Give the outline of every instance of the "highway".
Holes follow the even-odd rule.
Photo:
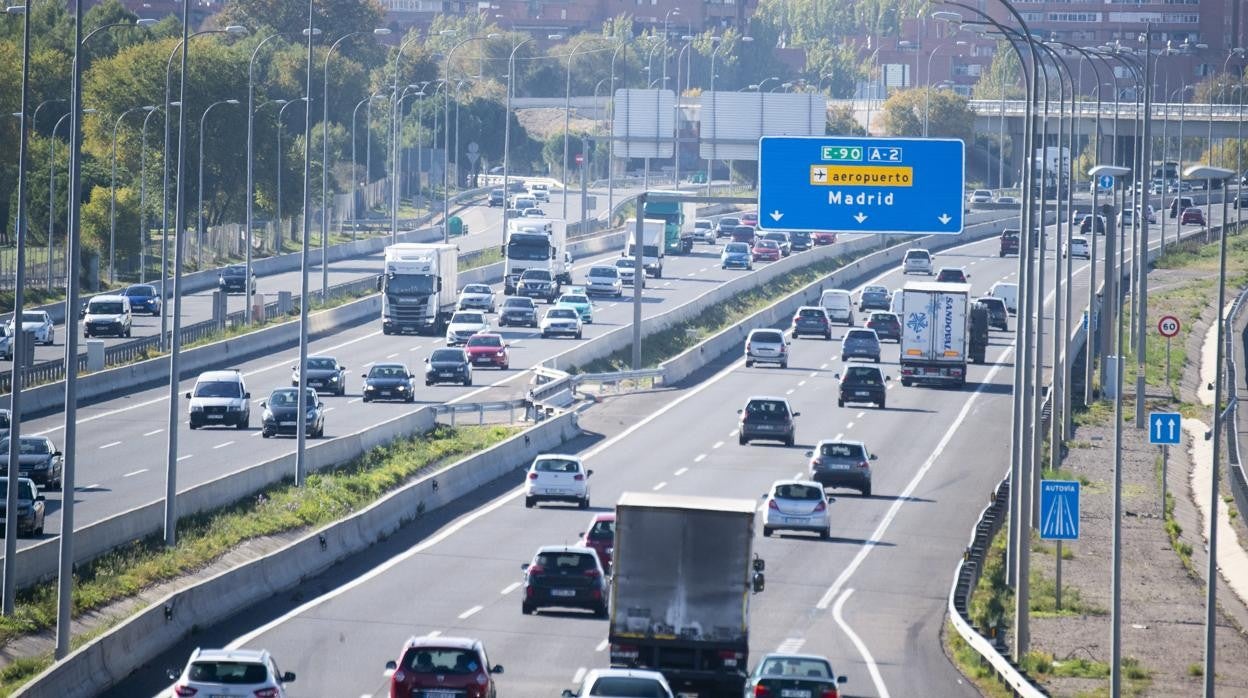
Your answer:
[[[944,657],[938,641],[954,562],[961,554],[974,519],[1007,466],[1009,445],[1012,333],[993,332],[988,365],[972,367],[965,391],[937,390],[891,384],[888,410],[835,406],[838,342],[795,340],[789,369],[745,368],[739,359],[706,381],[656,399],[642,420],[582,452],[593,469],[594,510],[608,510],[623,491],[646,491],[758,498],[773,480],[806,472],[805,450],[818,439],[841,436],[863,440],[880,458],[873,466],[875,495],[867,499],[842,490],[833,505],[834,539],[828,542],[793,534],[758,540],[756,551],[768,562],[768,589],[754,598],[751,645],[754,658],[778,648],[826,655],[850,678],[849,695],[975,695]],[[265,605],[193,640],[268,649],[300,679],[290,690],[295,696],[358,696],[387,694],[381,670],[407,636],[434,633],[479,637],[506,671],[499,679],[501,695],[553,695],[593,667],[605,666],[606,623],[575,613],[520,614],[520,567],[539,545],[574,541],[592,514],[569,508],[524,509],[516,477],[496,488],[404,546],[387,546],[361,574],[311,580],[290,597],[312,600],[256,629],[254,618],[272,615]],[[798,446],[736,445],[735,409],[756,394],[786,395],[798,412]],[[938,254],[935,266],[965,266],[974,292],[982,295],[995,281],[1016,279],[1017,258],[998,258],[995,238]],[[161,658],[149,676],[125,683],[110,695],[147,695],[162,687],[157,669],[185,662],[185,647]],[[1088,262],[1076,264],[1076,309],[1086,299]],[[895,376],[898,349],[886,343],[883,364]],[[905,281],[896,270],[874,280],[895,289]],[[1047,294],[1052,298],[1052,262]]]
[[[455,239],[462,253],[502,245],[502,208],[489,208],[484,202],[466,207],[457,213],[468,227],[469,234]],[[382,265],[383,253],[331,262],[329,272],[329,285],[333,285],[355,280],[365,275],[379,273]],[[214,288],[195,293],[184,294],[182,309],[184,326],[211,319]],[[268,276],[257,276],[257,293],[266,295],[266,300],[275,300],[279,291],[288,291],[298,296],[301,283],[299,271],[292,271]],[[131,338],[99,337],[107,347],[139,337],[160,335],[161,317],[134,314]],[[65,325],[59,324],[55,327],[54,345],[36,345],[35,362],[56,360],[65,357]],[[310,254],[309,288],[318,292],[321,284],[320,258],[319,249],[313,249]],[[605,210],[607,199],[605,191],[590,193],[595,205],[589,211],[590,218]],[[580,221],[580,193],[569,193],[569,221]],[[561,194],[553,193],[551,203],[545,205],[543,210],[555,217],[562,209]],[[234,294],[227,299],[229,311],[245,310],[244,295]],[[621,188],[616,191],[616,202],[641,191],[636,188]],[[172,313],[172,299],[166,299],[165,312]],[[10,362],[0,360],[0,370],[9,370]],[[86,353],[85,339],[78,344],[82,355]],[[319,228],[312,234],[319,237]],[[167,326],[172,327],[171,317]]]

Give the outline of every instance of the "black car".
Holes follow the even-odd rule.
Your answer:
[[[1019,237],[1020,231],[1016,229],[1005,229],[1001,234],[999,241],[999,257],[1004,257],[1008,255],[1018,255],[1020,252]]]
[[[806,251],[812,249],[814,242],[809,232],[793,231],[788,234],[791,247],[791,251],[796,252]]]
[[[723,237],[730,236],[734,228],[740,225],[739,217],[721,217],[717,222],[716,233],[716,237]]]
[[[868,453],[866,446],[860,441],[821,440],[812,451],[805,453],[810,459],[811,479],[819,483],[825,488],[846,488],[855,489],[865,496],[870,496],[872,475],[870,462],[876,460],[876,455]]]
[[[853,358],[864,358],[879,363],[881,351],[879,338],[873,329],[865,328],[849,329],[842,338],[841,358],[843,362]]]
[[[1106,229],[1106,221],[1104,216],[1096,214],[1095,218],[1090,214],[1084,216],[1080,223],[1079,229],[1081,235],[1087,235],[1092,229],[1094,218],[1096,228],[1095,232],[1098,234],[1104,234]]]
[[[404,364],[392,363],[374,364],[369,372],[361,375],[364,379],[363,394],[362,402],[368,402],[376,400],[399,400],[407,402],[414,402],[414,386],[411,378],[415,377]]]
[[[161,316],[162,306],[161,298],[154,286],[145,284],[129,286],[120,293],[129,299],[132,313],[148,313],[154,316]]]
[[[976,303],[985,307],[988,313],[988,326],[992,329],[998,329],[1002,331],[1008,331],[1008,312],[1003,299],[992,297],[982,297],[976,299]]]
[[[472,386],[472,370],[467,352],[461,348],[445,348],[436,350],[426,359],[425,368],[425,385],[429,386],[438,383],[459,383],[465,386]]]
[[[38,493],[35,483],[28,478],[20,478],[18,482],[18,536],[27,535],[41,536],[44,532],[46,503],[44,494]],[[8,477],[0,477],[0,530],[3,530],[4,524],[8,519],[7,514],[7,495]]]
[[[786,399],[777,397],[753,397],[748,400],[744,409],[737,411],[741,415],[738,432],[739,445],[747,445],[751,440],[762,439],[782,441],[786,446],[792,446],[795,441],[795,419],[800,413],[792,411]]]
[[[609,596],[607,582],[597,555],[593,549],[576,546],[548,546],[540,549],[531,563],[522,565],[525,575],[522,599],[522,614],[531,614],[542,607],[578,608],[593,611],[596,616],[603,618],[607,617]]]
[[[864,312],[870,310],[889,310],[891,306],[891,301],[892,295],[887,287],[876,285],[872,285],[864,288],[860,295],[859,304],[859,311]]]
[[[891,380],[891,377],[885,377],[879,367],[859,364],[850,364],[844,369],[844,373],[835,374],[840,381],[837,404],[841,408],[847,403],[868,403],[879,406],[883,410],[886,406],[886,382]]]
[[[261,402],[260,406],[264,409],[261,434],[264,439],[280,434],[297,435],[298,423],[298,388],[278,388],[273,391],[267,399]],[[306,394],[305,403],[307,410],[305,426],[305,432],[308,438],[320,438],[324,436],[324,407],[315,390],[309,388]]]
[[[341,396],[345,394],[346,388],[346,367],[339,364],[335,358],[331,357],[318,356],[307,358],[307,387],[317,392],[326,392]],[[300,380],[299,366],[292,366],[291,387],[298,387]]]
[[[731,231],[731,238],[733,242],[743,242],[751,246],[755,243],[756,230],[753,226],[743,225],[737,225]]]
[[[831,322],[825,309],[819,306],[803,306],[798,309],[793,317],[791,334],[795,339],[803,335],[820,335],[826,340],[831,340]]]
[[[538,320],[536,307],[532,299],[528,297],[513,296],[505,299],[500,309],[498,323],[500,327],[517,326],[538,327]]]
[[[48,438],[43,436],[22,436],[20,440],[19,471],[21,477],[30,479],[41,486],[51,489],[60,490],[62,485],[63,457]],[[6,436],[0,443],[0,463],[7,463],[11,440]]]
[[[548,303],[553,303],[561,294],[561,286],[558,280],[554,278],[549,270],[535,269],[528,269],[522,273],[517,283],[516,295],[526,297],[543,299]]]
[[[873,312],[866,323],[866,327],[875,331],[879,341],[890,340],[900,343],[901,335],[901,324],[899,318],[895,313],[887,312]]]
[[[220,291],[227,293],[245,293],[248,287],[246,265],[236,264],[228,266],[221,270],[218,279],[218,287]],[[253,271],[250,280],[250,293],[255,293],[256,287],[256,277]]]
[[[503,188],[494,188],[489,192],[488,199],[488,206],[493,207],[497,206],[501,207],[505,205],[506,198]]]

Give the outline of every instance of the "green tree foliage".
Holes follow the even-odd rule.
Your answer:
[[[816,40],[807,46],[807,68],[805,76],[809,84],[816,87],[825,86],[832,98],[841,99],[851,98],[854,94],[856,84],[864,77],[858,61],[857,51],[851,45],[822,38]]]
[[[138,190],[127,186],[119,186],[116,192],[116,254],[119,269],[128,268],[127,260],[137,259],[139,252],[140,227],[139,206],[140,198]],[[84,249],[96,251],[101,254],[102,268],[106,268],[109,244],[111,192],[109,186],[96,186],[91,191],[87,201],[82,208],[83,237],[82,242]]]
[[[222,26],[236,24],[254,29],[263,26],[285,34],[297,36],[308,26],[308,3],[297,0],[229,0],[216,19],[216,23]],[[369,31],[383,25],[384,11],[376,0],[319,0],[311,4],[315,16],[312,25],[323,30],[332,39],[354,31]]]
[[[848,106],[839,106],[830,108],[828,115],[828,119],[825,131],[826,135],[843,136],[859,136],[866,135],[865,129],[857,120]]]
[[[1248,140],[1227,139],[1216,142],[1211,152],[1207,147],[1195,161],[1202,163],[1208,163],[1213,166],[1223,168],[1242,173],[1248,166]]]
[[[1237,80],[1234,74],[1218,73],[1198,83],[1193,90],[1192,101],[1199,103],[1234,104],[1243,104],[1248,102],[1248,82]]]
[[[883,104],[882,123],[885,134],[892,136],[922,136],[925,110],[925,95],[930,96],[930,104],[926,105],[929,123],[928,134],[933,137],[959,138],[971,142],[974,113],[970,110],[966,99],[949,90],[937,90],[930,88],[919,88],[894,92]]]
[[[999,41],[991,64],[973,88],[973,95],[975,99],[1014,99],[1023,99],[1026,93],[1020,65],[1016,54],[1008,42]]]

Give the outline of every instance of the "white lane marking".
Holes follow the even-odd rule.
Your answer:
[[[877,665],[866,645],[845,621],[842,614],[843,606],[853,592],[853,589],[846,589],[837,600],[833,608],[833,617],[837,624],[856,647],[866,664],[879,698],[891,698]]]
[[[655,485],[652,489],[654,491],[658,491],[666,487],[667,483],[666,480]]]
[[[829,364],[827,363],[825,363],[820,366],[820,370],[826,370]]]
[[[77,488],[75,489],[79,491],[87,490],[91,490],[100,487],[100,483],[95,483]]]
[[[179,462],[183,460],[188,459],[193,457],[193,454],[186,454],[188,455],[183,455],[178,457],[177,460]]]
[[[217,445],[213,446],[214,449],[219,449],[227,447],[235,443],[235,442],[231,440]]]
[[[857,413],[856,418],[861,418],[865,415],[865,411],[861,411]]]
[[[333,411],[336,408],[332,407],[327,407],[325,408],[324,408],[323,412],[326,413]]]
[[[1005,351],[973,393],[967,398],[959,412],[938,443],[904,489],[899,494],[871,535],[848,565],[843,568],[840,574],[817,604],[817,609],[826,610],[845,584],[882,538],[902,507],[940,456],[964,421],[986,386],[990,385],[1003,364],[1013,352],[1012,347]]]
[[[477,605],[465,611],[458,615],[458,619],[463,620],[468,618],[482,610],[483,610],[483,606]]]
[[[723,441],[719,441],[712,445],[712,449],[717,449],[721,447],[724,443]]]
[[[786,395],[790,395],[794,393],[795,389],[789,389],[786,391]]]
[[[700,454],[694,458],[694,462],[696,463],[700,462],[705,459],[707,454],[703,453],[704,454]]]
[[[158,429],[151,431],[144,434],[143,435],[144,437],[156,435],[161,433],[165,430],[163,429]]]
[[[798,386],[799,387],[806,385],[807,380],[801,380],[803,381],[799,381]]]
[[[572,679],[572,685],[579,685],[582,681],[588,670],[584,667],[579,667],[575,672]]]
[[[669,281],[667,282],[666,282],[662,285],[665,287],[671,286],[671,282]]]
[[[362,400],[362,398],[354,398],[350,400],[349,399],[348,404],[352,404],[363,401]]]
[[[846,430],[850,429],[854,426],[855,422],[850,421],[852,422],[847,423],[845,427]]]
[[[842,433],[838,433],[833,439],[833,441],[838,441],[844,436],[843,431]]]
[[[789,638],[785,640],[777,647],[776,652],[782,654],[794,654],[798,652],[805,643],[805,638]]]
[[[500,591],[500,595],[506,595],[520,587],[523,584],[520,582],[514,582],[505,587]]]
[[[264,432],[260,431],[256,431],[251,434],[251,437],[255,437],[262,436]]]
[[[737,435],[737,429],[734,429],[728,433],[728,438],[731,438]]]
[[[696,272],[691,272],[687,274],[687,277],[692,277],[696,276]]]
[[[818,373],[817,371],[813,371],[810,373],[810,377],[816,377]]]
[[[102,450],[110,448],[121,445],[122,441],[116,441],[107,444],[101,445],[98,449]]]
[[[596,646],[595,651],[598,652],[604,651],[608,645],[607,640],[603,640]]]
[[[798,471],[793,477],[794,480],[801,480],[804,473],[802,471]]]
[[[128,473],[124,474],[123,477],[126,478],[132,477],[143,473],[149,470],[145,468],[141,469]]]
[[[426,636],[432,638],[440,636],[443,633],[440,631],[435,631],[437,630],[429,632]]]
[[[397,357],[399,353],[392,353],[386,356],[387,359],[392,359]]]
[[[682,467],[674,472],[674,475],[678,477],[681,476],[688,471],[688,467]]]

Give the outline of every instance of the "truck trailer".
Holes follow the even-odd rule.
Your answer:
[[[902,289],[902,335],[900,351],[901,381],[904,386],[920,383],[960,387],[965,384],[968,359],[968,349],[970,286],[966,284],[923,282],[909,282]]]

